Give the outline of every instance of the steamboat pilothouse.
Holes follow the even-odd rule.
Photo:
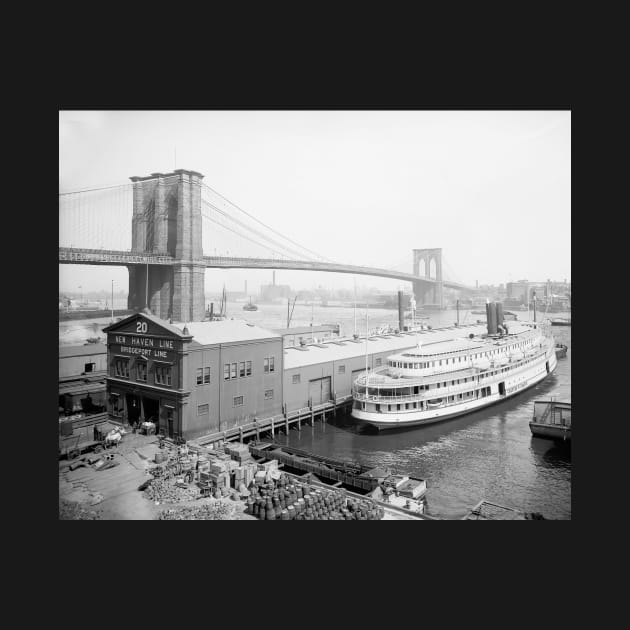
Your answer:
[[[432,423],[468,413],[515,395],[545,379],[557,366],[554,340],[549,331],[536,322],[503,321],[502,304],[486,304],[487,325],[460,326],[424,331],[418,334],[417,346],[387,357],[387,366],[359,376],[353,384],[353,417],[383,429]]]

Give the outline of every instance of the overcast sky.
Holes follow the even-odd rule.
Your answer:
[[[571,113],[567,111],[123,111],[96,112],[61,111],[59,121],[60,191],[128,183],[130,177],[183,168],[202,172],[205,183],[265,223],[326,258],[361,265],[411,269],[412,248],[442,247],[448,277],[466,284],[497,284],[524,278],[534,281],[570,279],[571,247]],[[113,278],[118,288],[127,287],[127,269],[60,265],[60,288],[109,289]],[[354,286],[351,275],[277,271],[277,282],[298,288]],[[206,288],[212,291],[226,282],[228,290],[240,290],[247,277],[250,290],[271,280],[271,271],[206,271]],[[206,255],[209,241],[219,252],[237,245],[218,232],[203,234]],[[411,287],[396,281],[358,276],[357,284],[394,289]]]

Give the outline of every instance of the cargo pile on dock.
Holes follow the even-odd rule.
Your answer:
[[[343,490],[329,490],[304,483],[294,482],[284,473],[272,475],[270,481],[264,481],[258,472],[251,491],[251,495],[247,500],[247,512],[261,520],[381,520],[384,515],[384,509],[369,500],[357,500],[348,498]]]
[[[159,516],[159,520],[232,520],[234,513],[234,507],[222,501],[215,501],[214,503],[197,506],[188,506],[181,508],[164,510]]]
[[[229,497],[235,501],[245,501],[245,513],[261,520],[381,520],[386,511],[374,501],[347,495],[345,490],[334,488],[330,489],[299,481],[295,477],[280,470],[278,459],[256,462],[245,444],[226,444],[223,450],[199,450],[193,453],[186,446],[164,451],[156,456],[156,464],[151,471],[155,477],[144,490],[149,498],[160,503],[183,503],[206,497],[221,499]],[[213,517],[214,512],[204,505],[194,505],[183,509],[165,511],[160,519],[175,520],[230,518],[218,513]]]
[[[144,491],[148,499],[162,503],[178,503],[198,499],[201,495],[199,488],[195,485],[180,484],[172,480],[160,478],[155,478]]]

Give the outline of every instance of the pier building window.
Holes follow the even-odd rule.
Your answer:
[[[245,366],[245,362],[240,362],[239,365],[239,375],[241,378],[245,377],[246,373]]]
[[[243,404],[244,396],[237,396],[233,398],[233,406],[235,407],[244,405]]]
[[[90,373],[94,371],[95,369],[95,363],[91,362],[92,363],[88,363],[84,364],[84,373]]]
[[[196,385],[209,384],[210,382],[210,367],[204,367],[200,368],[197,368],[196,373]]]
[[[250,361],[246,361],[246,376],[251,376],[252,374],[252,362]]]
[[[266,390],[264,394],[264,397],[266,400],[273,399],[273,396],[274,390],[272,389],[268,390]]]
[[[292,377],[292,383],[295,384],[299,384],[301,381],[300,374],[294,374]]]
[[[123,401],[118,393],[112,393],[110,398],[112,415],[117,416],[121,416],[124,410],[124,405]]]
[[[157,384],[171,386],[171,366],[155,366],[155,383]]]
[[[198,405],[198,410],[197,415],[199,416],[204,415],[209,413],[209,404],[200,404],[202,405]]]
[[[269,360],[268,358],[264,358],[263,369],[264,373],[268,373],[269,371]]]
[[[376,358],[375,361],[375,366],[381,366],[382,362],[381,358]]]
[[[275,370],[275,357],[266,357],[263,362],[264,370],[265,373],[274,372]]]
[[[225,380],[229,380],[230,376],[230,365],[229,363],[225,363],[224,366],[224,378]]]
[[[237,363],[233,363],[231,364],[230,377],[232,379],[236,379],[237,377]]]
[[[129,359],[115,359],[115,376],[125,378],[129,378]]]
[[[345,374],[345,365],[339,365],[338,368],[338,373],[341,374]]]
[[[147,363],[143,361],[138,361],[136,364],[136,378],[138,381],[147,382]]]

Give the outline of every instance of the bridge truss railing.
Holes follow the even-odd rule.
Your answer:
[[[60,248],[59,249],[59,262],[95,262],[110,263],[133,264],[155,264],[170,265],[176,261],[171,256],[139,254],[128,252],[112,250]]]

